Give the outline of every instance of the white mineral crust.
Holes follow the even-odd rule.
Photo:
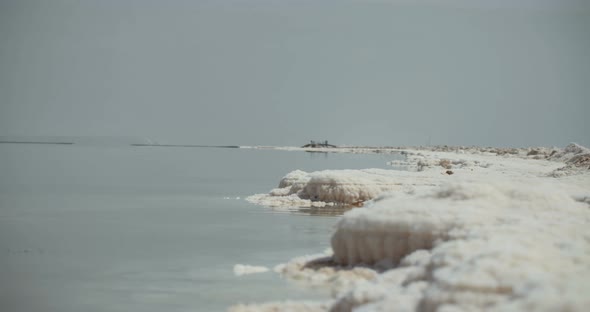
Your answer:
[[[354,204],[364,201],[364,207],[353,209],[344,214],[337,224],[331,242],[333,253],[296,258],[274,269],[283,276],[315,285],[322,284],[332,289],[333,299],[310,306],[302,303],[302,310],[310,308],[326,311],[547,311],[587,311],[590,303],[590,151],[574,143],[563,149],[549,148],[510,149],[478,148],[450,148],[446,147],[404,151],[407,160],[394,162],[394,166],[406,166],[407,171],[375,169],[357,170],[329,170],[310,173],[295,171],[285,176],[278,188],[268,194],[251,196],[249,200],[262,204],[320,206],[330,204]],[[280,302],[271,304],[273,309],[297,310],[292,301],[283,306]],[[269,305],[248,305],[249,311],[268,310]]]

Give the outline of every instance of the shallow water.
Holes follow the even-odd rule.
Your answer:
[[[237,277],[233,275],[233,264],[263,265],[271,268],[296,256],[320,252],[329,246],[329,238],[337,217],[281,213],[245,202],[244,197],[256,193],[266,192],[277,185],[282,176],[295,169],[310,171],[323,169],[386,168],[386,162],[396,155],[324,154],[247,149],[31,145],[1,144],[0,150],[0,311],[220,311],[235,303],[305,298],[327,298],[325,291],[305,288],[284,280],[273,272]]]

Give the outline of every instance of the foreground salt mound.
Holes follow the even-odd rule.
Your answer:
[[[585,311],[590,301],[584,290],[590,289],[590,210],[586,204],[574,201],[568,194],[551,185],[524,186],[505,182],[496,184],[478,183],[451,184],[429,194],[411,198],[402,196],[384,198],[365,209],[356,209],[345,214],[332,238],[335,262],[348,265],[375,263],[387,259],[395,263],[401,263],[400,267],[385,273],[372,281],[357,285],[339,298],[331,310],[348,311],[356,307],[362,307],[367,311],[382,311],[397,307],[402,311],[431,311],[508,310]],[[407,261],[420,253],[420,261]],[[387,275],[398,276],[388,280]]]

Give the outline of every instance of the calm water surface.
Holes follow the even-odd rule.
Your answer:
[[[327,298],[327,292],[305,288],[281,279],[275,272],[235,277],[232,266],[237,263],[272,267],[296,256],[320,252],[329,246],[329,240],[336,217],[274,212],[270,209],[248,203],[243,198],[253,194],[266,192],[277,185],[281,177],[295,169],[307,170],[358,168],[386,168],[386,162],[397,156],[390,155],[321,154],[247,149],[133,147],[27,145],[1,144],[0,150],[0,311],[24,311],[222,311],[232,304],[303,298]]]

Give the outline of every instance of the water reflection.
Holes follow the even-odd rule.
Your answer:
[[[329,153],[324,151],[306,151],[306,152],[309,156],[310,159],[315,159],[320,158],[327,159]]]
[[[342,215],[346,212],[350,210],[363,207],[362,206],[348,205],[335,205],[337,206],[315,207],[280,207],[282,208],[264,206],[266,213],[279,214],[293,214],[311,216],[319,216],[334,217],[338,217]]]
[[[316,207],[298,208],[295,212],[313,216],[340,216],[346,212],[355,208],[359,208],[360,207],[349,205],[336,205],[338,206],[320,207]]]

